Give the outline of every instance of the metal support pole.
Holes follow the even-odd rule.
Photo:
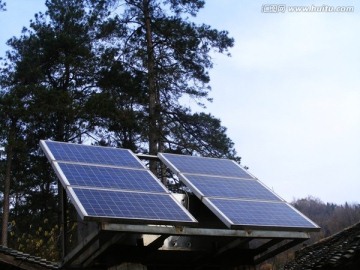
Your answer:
[[[58,182],[58,187],[60,203],[60,207],[61,211],[60,216],[60,227],[61,247],[61,258],[64,259],[67,253],[67,238],[66,234],[67,228],[67,222],[66,220],[68,207],[67,202],[66,193],[60,182]]]

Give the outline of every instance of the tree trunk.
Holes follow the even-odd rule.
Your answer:
[[[1,245],[3,246],[7,246],[8,244],[8,224],[9,220],[10,204],[10,192],[11,172],[13,155],[14,155],[13,151],[12,142],[9,142],[8,149],[7,148],[6,167],[5,177],[4,188],[3,209],[2,224],[2,230]]]
[[[158,124],[159,118],[158,101],[156,85],[155,67],[154,50],[152,38],[152,34],[150,14],[149,5],[149,0],[143,0],[143,8],[145,24],[146,34],[147,48],[147,58],[148,80],[149,102],[149,155],[157,155],[158,151],[158,147],[160,139],[159,136]],[[157,170],[156,161],[150,161],[150,169],[155,175]]]

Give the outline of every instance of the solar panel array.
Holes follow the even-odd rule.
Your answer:
[[[119,222],[132,222],[150,224],[191,224],[196,222],[189,212],[185,209],[130,150],[106,147],[101,147],[49,141],[41,141],[41,146],[81,217],[86,220],[93,220]],[[269,189],[255,177],[250,174],[234,161],[222,159],[195,157],[160,153],[159,157],[202,201],[208,208],[230,228],[242,228],[257,227],[273,229],[277,228],[315,230],[319,227],[287,203]]]
[[[318,226],[279,197],[256,178],[250,174],[234,161],[226,159],[209,158],[160,153],[158,156],[173,172],[177,174],[181,181],[194,192],[211,211],[230,228],[259,228],[277,229],[281,228],[294,229],[317,230]]]
[[[171,194],[130,150],[124,149],[83,145],[50,141],[41,141],[41,146],[81,217],[85,220],[93,220],[119,222],[128,222],[162,224],[189,224],[197,222],[191,215]]]

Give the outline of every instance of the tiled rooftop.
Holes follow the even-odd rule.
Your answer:
[[[334,235],[324,239],[310,246],[304,248],[296,252],[294,261],[288,264],[283,268],[286,270],[302,270],[315,269],[319,270],[326,269],[360,269],[360,268],[353,268],[360,266],[360,222]]]
[[[59,269],[59,264],[57,263],[51,262],[39,257],[34,256],[6,247],[0,245],[0,263],[2,261],[1,256],[11,256],[16,262],[18,261],[20,266],[22,263],[26,263],[35,266],[39,266],[39,269],[50,269]],[[21,267],[21,269],[26,269],[25,267]]]

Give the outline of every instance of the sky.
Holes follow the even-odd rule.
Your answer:
[[[227,30],[235,40],[235,45],[230,51],[231,57],[213,53],[214,66],[210,73],[212,90],[210,94],[214,101],[208,104],[205,110],[221,120],[238,153],[242,158],[242,165],[249,167],[249,171],[275,192],[288,201],[313,196],[323,201],[341,204],[346,203],[360,203],[360,24],[360,2],[347,0],[294,0],[290,1],[268,0],[208,0],[196,18],[197,22],[205,23],[219,30]],[[0,12],[0,57],[8,48],[4,43],[11,37],[20,35],[22,27],[27,26],[37,11],[45,11],[44,0],[7,0],[7,12]],[[328,12],[331,8],[351,7],[352,11],[344,12]],[[312,12],[290,12],[295,6],[312,9]],[[185,105],[195,106],[191,100],[184,99]]]

